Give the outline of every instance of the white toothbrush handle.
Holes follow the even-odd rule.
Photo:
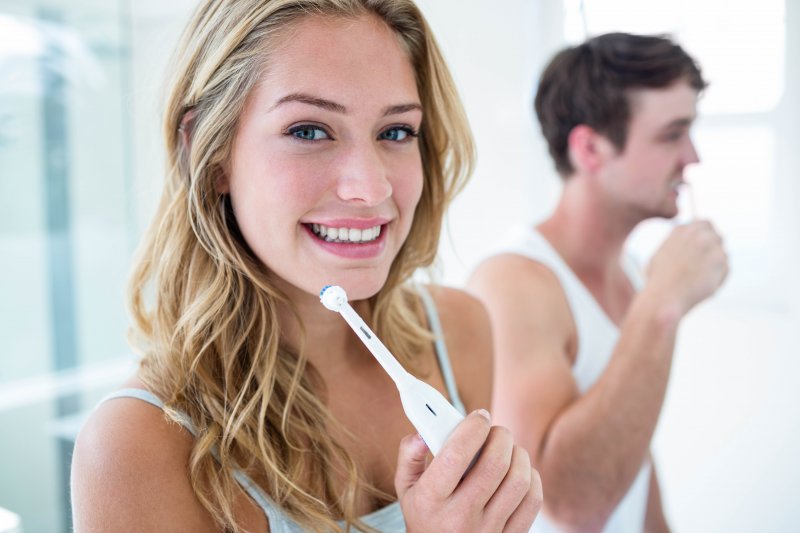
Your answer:
[[[401,383],[397,383],[403,408],[407,416],[425,442],[432,454],[437,455],[442,446],[457,425],[463,420],[464,416],[443,397],[435,388],[407,373],[407,378]]]
[[[402,405],[407,416],[425,442],[432,454],[436,455],[456,426],[463,420],[464,416],[449,403],[436,389],[407,372],[397,361],[391,353],[357,313],[346,301],[339,304],[338,311],[352,329],[396,384],[400,395]]]
[[[396,384],[410,375],[398,362],[376,335],[366,324],[363,320],[348,303],[344,303],[341,307],[339,311],[341,315],[363,343],[369,350]]]

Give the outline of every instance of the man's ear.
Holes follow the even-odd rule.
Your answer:
[[[574,127],[569,134],[567,140],[569,159],[575,169],[585,173],[595,173],[604,164],[607,159],[613,152],[613,147],[607,138],[590,127],[583,124]]]

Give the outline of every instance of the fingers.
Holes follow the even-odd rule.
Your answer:
[[[479,452],[491,429],[489,413],[484,410],[478,410],[469,414],[455,429],[444,444],[439,453],[432,461],[422,477],[433,492],[435,497],[442,498],[447,498],[454,492],[475,455]]]
[[[428,449],[422,438],[417,434],[405,436],[400,443],[398,454],[398,459],[395,477],[395,487],[398,498],[402,499],[405,494],[411,487],[415,485],[424,472],[426,468]]]
[[[510,533],[521,533],[528,532],[532,524],[542,507],[543,503],[543,496],[541,478],[536,470],[532,470],[530,489],[526,494],[521,502],[506,523],[502,531]]]
[[[648,281],[662,300],[680,310],[681,316],[717,291],[728,275],[728,258],[723,245],[723,239],[710,222],[705,219],[677,227],[654,255],[648,267]]]
[[[703,257],[708,257],[718,251],[724,251],[722,236],[716,230],[710,222],[705,220],[690,223],[675,229],[670,237],[662,245],[659,250],[664,258],[671,262],[681,257],[688,261],[696,261]]]
[[[703,253],[706,259],[709,270],[715,274],[716,278],[715,289],[719,287],[726,278],[728,273],[728,256],[724,246],[724,242],[722,237],[716,230],[710,222],[704,221],[698,227],[699,234],[697,238]]]
[[[701,241],[717,248],[724,248],[724,241],[722,236],[711,222],[707,220],[701,220],[703,221],[698,221],[691,224],[687,227],[690,231],[694,231],[702,241]]]
[[[542,494],[541,481],[537,472],[531,468],[530,459],[525,449],[514,444],[511,432],[505,428],[490,426],[488,413],[476,411],[467,416],[456,428],[437,455],[426,468],[425,460],[427,449],[417,434],[401,440],[395,484],[408,529],[423,531],[527,531],[542,506]],[[466,472],[478,452],[480,452],[472,467]]]
[[[484,511],[484,519],[490,524],[496,525],[498,530],[502,529],[514,515],[519,515],[514,518],[514,522],[524,522],[534,509],[531,491],[535,484],[540,491],[540,484],[537,473],[534,478],[534,471],[531,467],[529,456],[525,450],[518,446],[512,446],[512,453],[510,463],[503,477],[499,486],[486,505]],[[530,522],[526,525],[530,528]]]
[[[472,502],[479,508],[483,508],[495,493],[508,474],[514,460],[514,447],[513,436],[507,428],[496,426],[491,428],[490,432],[475,463],[456,490],[456,497]],[[527,457],[527,453],[523,454]]]

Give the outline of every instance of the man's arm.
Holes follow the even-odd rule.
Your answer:
[[[651,465],[650,480],[648,500],[644,529],[645,533],[669,533],[670,529],[664,514],[659,484],[654,463],[651,456]]]
[[[580,396],[571,371],[571,360],[574,355],[575,326],[562,289],[554,275],[544,266],[520,257],[502,256],[490,260],[479,268],[468,284],[484,301],[493,323],[496,355],[494,407],[495,421],[512,429],[517,441],[527,448],[542,477],[545,496],[544,513],[564,528],[585,531],[601,529],[641,468],[658,415],[669,370],[669,356],[674,338],[674,326],[649,317],[655,313],[644,309],[631,313],[630,334],[622,336],[620,344],[605,373],[585,395]],[[651,357],[636,358],[637,353],[649,350]],[[661,344],[655,353],[654,339]]]
[[[631,485],[646,456],[664,398],[679,321],[692,306],[712,293],[723,280],[728,268],[719,242],[706,234],[711,225],[696,224],[697,228],[677,230],[652,260],[648,285],[634,299],[621,326],[620,337],[607,368],[586,394],[579,396],[570,368],[570,336],[574,334],[574,324],[562,290],[555,276],[545,266],[517,256],[498,256],[484,263],[473,275],[468,285],[484,301],[493,323],[496,355],[494,409],[497,422],[510,428],[519,442],[525,445],[541,475],[546,494],[544,512],[564,528],[585,531],[600,530]]]

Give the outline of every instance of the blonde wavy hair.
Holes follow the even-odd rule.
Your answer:
[[[414,369],[414,357],[430,339],[417,299],[405,282],[417,268],[429,266],[435,258],[445,209],[471,173],[475,149],[465,115],[446,65],[423,16],[411,0],[204,0],[197,9],[183,35],[175,57],[164,122],[167,152],[166,182],[158,211],[140,247],[130,284],[131,342],[143,356],[139,375],[144,385],[164,399],[167,415],[176,420],[185,413],[197,430],[189,465],[191,483],[199,500],[224,530],[242,531],[232,508],[238,489],[231,470],[238,468],[253,476],[273,501],[305,528],[319,531],[337,529],[336,517],[343,517],[347,525],[366,529],[356,514],[357,496],[363,492],[382,494],[366,482],[346,449],[331,437],[330,427],[340,427],[325,406],[319,377],[300,347],[286,345],[276,311],[281,304],[295,310],[290,301],[269,281],[265,266],[254,256],[239,232],[228,200],[217,191],[245,102],[258,80],[269,75],[268,58],[287,31],[303,17],[316,16],[354,18],[368,13],[378,17],[395,31],[412,64],[424,113],[419,139],[424,178],[423,192],[407,239],[393,263],[383,288],[370,299],[371,325],[404,364]],[[336,490],[334,473],[345,480],[346,491]]]

